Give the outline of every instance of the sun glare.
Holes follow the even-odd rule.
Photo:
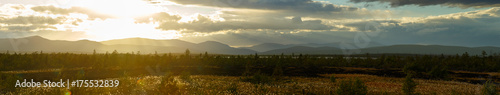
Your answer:
[[[102,41],[116,39],[120,39],[138,37],[142,38],[159,39],[174,39],[180,37],[179,31],[165,31],[155,28],[159,25],[144,23],[135,23],[134,18],[142,16],[148,15],[159,12],[165,11],[166,9],[156,6],[151,6],[148,2],[141,0],[79,0],[74,2],[71,6],[75,6],[82,7],[89,9],[97,13],[111,16],[112,18],[90,20],[79,23],[78,27],[73,30],[80,31],[84,31],[86,36],[84,39],[92,40],[97,41]],[[71,15],[77,18],[81,18],[73,15]]]
[[[78,3],[77,6],[81,6],[87,8],[88,8],[99,13],[107,14],[115,17],[122,18],[128,18],[141,16],[150,14],[158,12],[162,10],[161,8],[153,6],[150,6],[147,2],[140,0],[86,0]]]
[[[101,20],[91,21],[84,23],[81,24],[82,31],[86,31],[86,35],[89,37],[85,38],[86,39],[97,41],[102,41],[116,39],[120,39],[138,37],[142,38],[159,39],[174,39],[180,37],[180,36],[179,32],[175,31],[164,31],[156,29],[157,25],[151,24],[138,24],[133,22],[136,20],[128,18],[129,19],[125,18],[123,19],[111,19]]]

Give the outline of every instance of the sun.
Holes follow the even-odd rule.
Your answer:
[[[175,39],[181,37],[180,32],[172,30],[173,31],[167,31],[156,29],[157,25],[153,24],[142,24],[134,23],[135,21],[134,19],[126,18],[123,18],[119,19],[109,19],[103,20],[89,21],[81,24],[80,27],[82,31],[85,31],[85,35],[89,36],[88,37],[83,39],[85,39],[97,41],[103,41],[116,39],[133,38],[140,37],[138,38],[160,39]]]
[[[85,32],[86,37],[81,39],[85,39],[97,41],[103,41],[115,39],[133,38],[136,37],[154,39],[175,39],[181,36],[178,31],[166,31],[155,28],[159,25],[147,23],[136,23],[134,18],[152,14],[164,11],[164,9],[160,7],[154,6],[143,0],[78,0],[73,6],[83,7],[93,11],[97,13],[108,15],[113,18],[100,19],[92,20],[87,20],[79,24],[75,30],[81,31]]]

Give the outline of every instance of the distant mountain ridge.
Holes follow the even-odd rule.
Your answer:
[[[181,53],[185,51],[185,49],[191,49],[189,50],[195,53],[201,53],[205,52],[221,54],[253,54],[258,52],[253,50],[247,49],[243,49],[230,47],[229,45],[214,41],[208,41],[200,43],[197,44],[180,40],[173,39],[171,40],[158,40],[142,38],[129,38],[125,39],[119,39],[106,41],[100,42],[107,45],[136,45],[149,46],[170,47],[185,48],[184,50],[176,52],[175,53],[181,52]]]
[[[498,53],[500,53],[500,47],[469,47],[453,46],[431,45],[393,45],[391,46],[385,46],[373,47],[357,49],[347,49],[343,50],[339,48],[333,47],[321,47],[317,48],[300,46],[292,47],[283,49],[279,49],[263,52],[261,53],[264,54],[276,54],[280,53],[289,54],[295,53],[296,54],[302,53],[303,54],[350,54],[354,51],[354,54],[364,54],[368,53],[373,54],[385,54],[389,53],[394,54],[431,54],[435,55],[438,54],[453,55],[458,54],[460,55],[467,52],[468,54],[473,55],[481,55],[484,50],[487,54]]]
[[[0,39],[0,52],[12,51],[13,52],[34,52],[38,51],[49,52],[63,52],[86,53],[91,53],[95,50],[100,53],[107,52],[111,52],[115,50],[119,52],[135,52],[139,51],[143,54],[154,53],[156,52],[161,53],[183,53],[187,48],[193,53],[202,53],[207,52],[213,54],[224,54],[243,55],[259,53],[260,54],[293,54],[291,53],[300,54],[348,54],[349,52],[356,51],[353,53],[363,54],[367,53],[374,54],[388,53],[411,54],[444,54],[449,55],[462,54],[466,52],[472,55],[479,55],[485,50],[488,54],[495,53],[500,53],[500,47],[471,47],[453,46],[431,45],[400,45],[384,46],[375,43],[366,48],[356,49],[340,49],[338,43],[314,44],[316,43],[302,44],[292,44],[286,45],[274,43],[265,43],[248,47],[235,48],[223,43],[212,41],[208,41],[200,43],[195,43],[179,40],[158,40],[142,38],[135,38],[119,39],[100,42],[85,40],[73,41],[51,40],[38,36],[32,36],[30,37],[11,39]]]
[[[298,46],[316,47],[335,47],[340,48],[340,46],[341,42],[334,42],[332,43],[321,43],[323,44],[316,43],[298,44],[289,44],[283,45],[285,44],[271,43],[267,43],[259,44],[248,47],[239,47],[242,48],[249,49],[261,52],[271,51],[269,50],[283,49]],[[382,44],[374,42],[370,42],[367,47],[370,47],[383,46]],[[345,43],[348,44],[353,44],[351,43]]]
[[[183,53],[187,48],[193,53],[199,53],[208,52],[214,54],[253,54],[258,52],[252,50],[246,49],[233,48],[227,45],[218,42],[210,41],[197,44],[192,43],[179,40],[158,40],[139,38],[134,38],[113,40],[101,42],[89,41],[90,40],[68,41],[51,40],[38,36],[30,36],[32,37],[18,38],[0,39],[0,52],[10,51],[15,52],[15,51],[22,52],[34,52],[38,51],[49,52],[68,52],[87,53],[91,53],[95,50],[100,53],[109,52],[116,50],[119,52],[135,52],[139,51],[144,54],[153,53],[157,52],[160,53]]]

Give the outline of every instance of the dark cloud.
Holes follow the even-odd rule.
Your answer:
[[[359,8],[352,7],[336,6],[338,5],[329,4],[321,2],[309,0],[169,0],[180,4],[196,5],[207,6],[221,7],[236,8],[254,9],[275,10],[287,10],[315,12],[330,12],[349,11],[353,11],[358,9]]]
[[[368,26],[372,23],[378,23],[379,27],[377,28],[382,34],[371,38],[379,42],[387,44],[415,44],[419,43],[424,44],[455,45],[460,46],[500,46],[500,43],[496,42],[500,40],[500,27],[497,26],[500,25],[500,8],[491,8],[491,9],[445,15],[425,17],[406,21],[402,20],[378,20],[355,22],[344,25],[350,27],[354,27],[361,31],[368,30],[366,26]]]
[[[285,30],[303,30],[301,29],[310,30],[329,30],[335,27],[322,24],[322,20],[310,20],[302,21],[300,17],[295,17],[294,19],[276,18],[262,17],[258,17],[248,18],[244,20],[213,21],[213,20],[207,17],[198,14],[197,20],[188,22],[178,22],[181,18],[177,16],[170,15],[166,13],[158,13],[148,17],[144,17],[136,18],[136,22],[140,23],[155,22],[160,23],[158,29],[169,30],[186,30],[183,32],[215,32],[225,30],[242,30],[249,29],[253,30],[260,29]]]
[[[218,34],[207,36],[186,36],[179,39],[194,42],[203,42],[207,40],[216,41],[228,44],[232,46],[247,46],[259,44],[264,43],[271,43],[290,44],[294,44],[317,43],[321,43],[344,42],[352,42],[352,38],[356,32],[342,31],[333,31],[311,32],[295,32],[293,33],[289,31],[281,30],[243,30],[242,32],[234,33],[236,32],[231,32],[224,34]]]
[[[37,12],[47,12],[52,14],[56,14],[67,15],[70,13],[79,13],[89,15],[87,16],[91,19],[99,18],[103,19],[112,18],[114,17],[107,15],[99,13],[97,13],[91,10],[85,8],[79,7],[64,8],[60,8],[53,6],[34,6],[36,7],[32,7],[31,9]]]
[[[221,16],[225,19],[239,19],[244,18],[265,17],[298,17],[311,18],[332,19],[366,19],[381,18],[385,18],[390,17],[391,13],[387,11],[379,10],[373,10],[359,9],[361,10],[354,11],[350,11],[330,12],[314,12],[312,11],[308,12],[306,11],[302,12],[290,10],[286,11],[272,12],[267,11],[251,10],[247,10],[227,11],[221,11]]]
[[[224,30],[236,30],[253,29],[251,30],[260,29],[285,30],[305,29],[310,30],[328,30],[333,28],[331,26],[323,25],[320,20],[316,20],[300,21],[302,23],[294,23],[294,21],[290,19],[286,19],[264,18],[254,18],[253,20],[239,21],[213,21],[210,19],[206,17],[202,16],[198,16],[198,20],[186,23],[164,23],[160,24],[159,28],[166,30],[177,30],[186,29],[195,32],[214,32]]]
[[[387,45],[404,44],[431,44],[442,45],[465,46],[471,47],[486,46],[500,46],[500,26],[500,8],[491,8],[491,9],[468,12],[436,16],[432,16],[420,18],[414,18],[390,20],[372,20],[358,21],[342,23],[345,27],[354,27],[358,31],[319,31],[294,33],[289,31],[271,30],[255,31],[257,30],[243,30],[242,32],[222,34],[213,35],[201,37],[197,36],[181,38],[184,40],[199,42],[206,40],[213,40],[237,46],[245,46],[266,43],[297,44],[298,43],[322,43],[341,42],[354,43],[356,37],[364,37],[362,35],[366,35],[366,39],[375,42]],[[380,31],[375,35],[371,35],[375,31]],[[292,20],[298,21],[298,17]],[[226,40],[228,39],[235,39],[233,40]],[[377,28],[370,27],[372,26]]]
[[[302,0],[170,0],[179,4],[188,5],[195,5],[206,6],[227,8],[244,9],[253,9],[251,10],[223,11],[222,12],[226,14],[231,14],[245,16],[256,16],[279,17],[297,16],[304,17],[320,18],[329,19],[348,19],[371,18],[380,17],[385,18],[391,14],[386,11],[374,10],[361,9],[356,7],[344,6],[332,4],[324,1]]]
[[[195,5],[226,8],[241,9],[237,11],[222,11],[222,12],[231,14],[242,15],[249,15],[253,16],[255,15],[273,17],[284,17],[291,16],[310,17],[314,18],[335,19],[350,19],[369,18],[373,18],[377,17],[386,18],[391,12],[380,10],[370,10],[354,7],[338,5],[332,4],[325,1],[301,0],[169,0],[177,3],[185,5]],[[252,9],[250,10],[243,10],[245,9]]]
[[[465,8],[474,7],[478,8],[489,7],[499,7],[500,5],[500,0],[350,0],[350,2],[360,3],[361,2],[385,2],[390,3],[391,6],[396,7],[408,5],[426,6],[433,5],[442,5],[454,7],[460,7]]]

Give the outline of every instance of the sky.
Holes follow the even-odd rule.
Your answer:
[[[500,46],[500,1],[496,0],[0,0],[0,38],[18,38],[37,35],[53,40],[67,40],[71,41],[82,40],[103,41],[116,39],[133,38],[166,39],[177,39],[195,43],[210,41],[217,41],[235,47],[242,47],[265,43],[294,44],[317,43],[343,43],[348,46],[360,48],[366,47],[372,43],[387,45],[408,44],[465,46],[469,47],[490,46]]]

